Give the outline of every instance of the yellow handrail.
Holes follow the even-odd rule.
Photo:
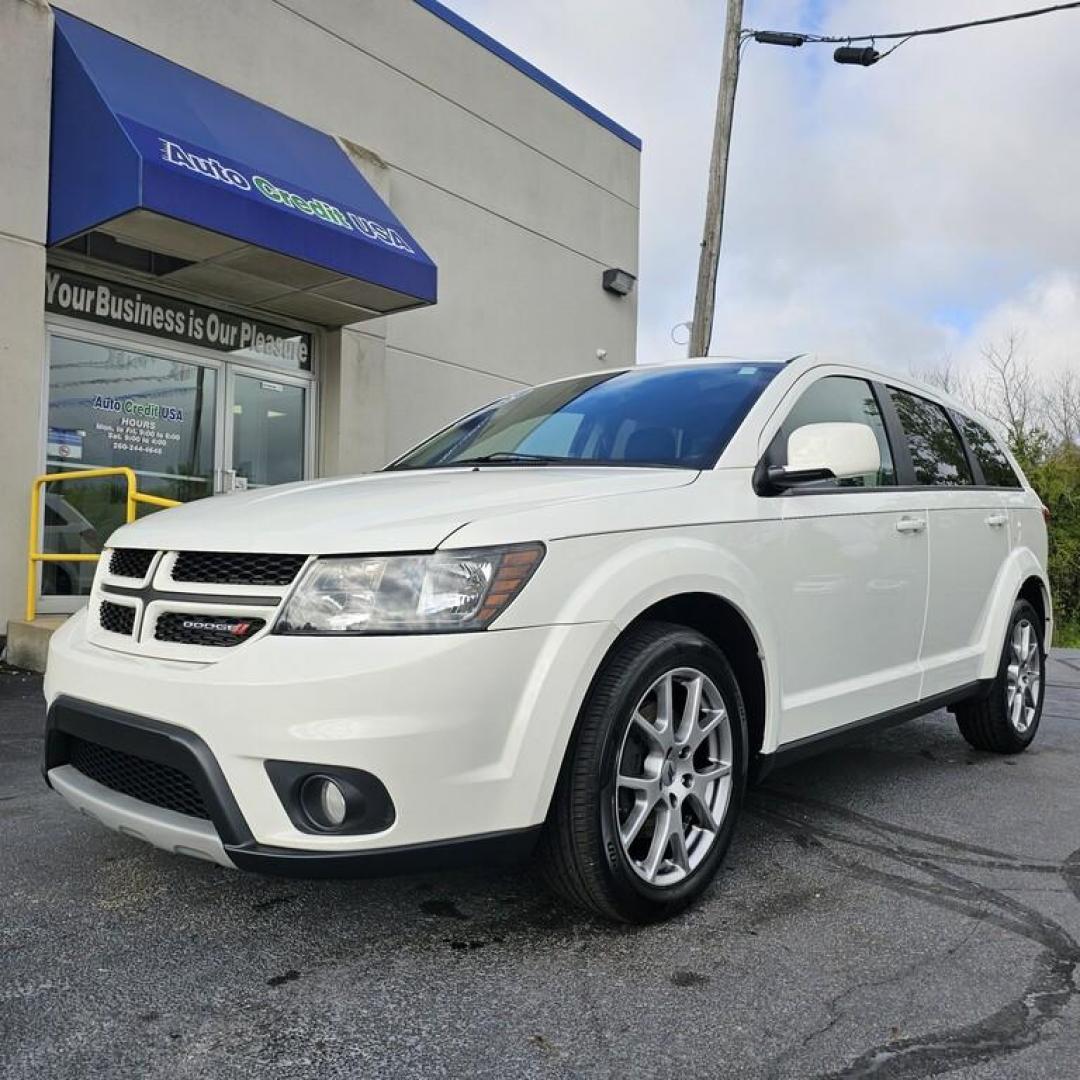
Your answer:
[[[33,480],[31,492],[26,599],[26,621],[33,621],[36,617],[36,564],[40,562],[96,562],[101,558],[100,553],[82,554],[52,554],[38,550],[38,536],[41,514],[41,491],[44,485],[51,482],[94,479],[115,476],[123,476],[127,483],[126,506],[126,522],[131,523],[136,519],[138,503],[164,508],[169,508],[181,505],[178,501],[138,492],[136,473],[129,467],[110,467],[39,475]]]

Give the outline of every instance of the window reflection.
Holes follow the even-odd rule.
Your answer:
[[[890,388],[890,393],[904,430],[917,484],[935,486],[971,485],[974,481],[960,438],[943,408],[935,403],[905,391]]]
[[[864,380],[845,376],[828,376],[812,384],[801,396],[784,422],[772,460],[777,464],[787,464],[787,441],[795,430],[808,424],[842,422],[864,424],[872,429],[878,444],[882,464],[877,472],[828,482],[830,486],[857,487],[872,487],[894,485],[896,481],[894,464],[882,416],[869,383]]]
[[[990,486],[998,487],[1019,488],[1021,484],[1001,447],[986,428],[972,419],[965,417],[963,421],[964,434],[970,447],[982,470],[985,483]]]

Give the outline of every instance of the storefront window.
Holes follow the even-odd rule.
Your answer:
[[[136,471],[140,491],[186,502],[214,494],[217,372],[214,368],[86,341],[54,336],[51,344],[47,447],[47,471],[52,472],[128,465]],[[125,485],[121,478],[48,484],[44,500],[44,551],[69,554],[99,552],[110,533],[125,520]],[[43,564],[43,595],[86,595],[93,577],[94,563]]]

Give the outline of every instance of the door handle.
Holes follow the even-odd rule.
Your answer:
[[[988,515],[985,519],[985,524],[991,527],[1001,527],[1006,525],[1009,520],[1008,514],[1004,513],[995,513]]]
[[[895,527],[897,531],[903,534],[913,533],[920,533],[924,531],[926,527],[926,521],[924,518],[908,517],[902,517],[896,522]]]

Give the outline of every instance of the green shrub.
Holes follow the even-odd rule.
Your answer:
[[[1019,457],[1029,479],[1050,512],[1048,569],[1053,597],[1056,626],[1055,643],[1062,646],[1080,646],[1080,447],[1073,445],[1053,447],[1043,440],[1027,440],[1027,445],[1020,447]]]

